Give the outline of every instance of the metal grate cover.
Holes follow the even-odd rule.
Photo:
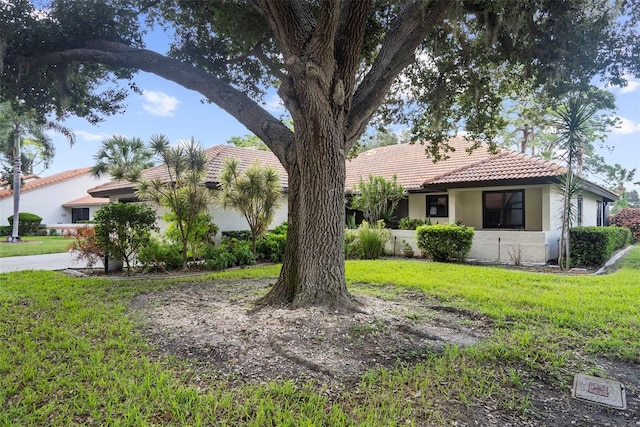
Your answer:
[[[576,399],[624,410],[626,409],[626,403],[625,388],[623,384],[617,381],[600,378],[583,374],[576,374],[574,378],[572,396]]]

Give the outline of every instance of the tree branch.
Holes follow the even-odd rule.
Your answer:
[[[355,143],[357,138],[363,131],[377,109],[383,101],[385,96],[394,80],[404,68],[415,60],[415,50],[425,38],[428,33],[441,21],[446,11],[451,7],[451,3],[446,1],[410,1],[396,18],[370,70],[365,76],[355,92],[345,139],[350,143],[348,149]]]
[[[84,43],[84,47],[45,54],[23,59],[23,65],[32,68],[76,62],[84,62],[99,63],[111,66],[137,69],[152,73],[190,89],[198,92],[230,114],[265,142],[286,168],[286,150],[293,141],[293,133],[281,122],[242,92],[203,70],[149,50],[131,47],[121,43],[102,40],[93,40]]]
[[[298,55],[308,43],[316,27],[316,22],[312,12],[307,8],[306,3],[298,0],[280,0],[276,1],[262,0],[256,0],[256,3],[266,18],[270,25],[286,56]]]

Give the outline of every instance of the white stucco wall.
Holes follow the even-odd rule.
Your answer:
[[[87,190],[110,180],[106,177],[98,179],[93,177],[89,173],[39,188],[32,189],[25,192],[21,192],[20,199],[20,212],[26,212],[33,213],[43,218],[41,223],[46,225],[65,224],[69,224],[72,222],[71,213],[71,208],[63,208],[62,204],[84,197],[88,195]],[[13,195],[0,199],[0,225],[9,225],[7,218],[13,214]],[[98,207],[90,207],[90,215],[91,217]]]
[[[208,211],[211,215],[215,223],[221,231],[227,231],[248,230],[249,228],[245,219],[238,213],[229,209],[225,210],[216,202],[216,195],[217,191],[211,190],[211,200]],[[280,206],[276,211],[274,218],[269,228],[270,229],[287,221],[288,215],[288,198],[287,194],[282,194],[280,198]],[[167,223],[162,219],[167,210],[166,208],[159,208],[154,204],[150,204],[158,211],[158,226],[162,234],[167,228]],[[121,193],[110,197],[111,202],[117,202],[122,199],[131,199],[135,196],[131,193]]]
[[[225,210],[214,201],[210,206],[209,212],[213,216],[214,221],[221,231],[247,230],[249,229],[247,221],[241,215],[234,211],[229,209]],[[269,227],[271,229],[287,220],[288,216],[287,205],[288,207],[288,196],[284,193],[280,198],[280,206],[275,212],[274,219]]]
[[[591,193],[582,193],[583,201],[582,224],[584,226],[597,226],[597,213],[598,209],[597,202],[602,199],[598,197]]]

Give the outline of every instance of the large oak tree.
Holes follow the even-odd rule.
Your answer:
[[[47,8],[36,11],[27,0],[2,1],[2,38],[0,42],[3,99],[21,100],[43,112],[55,111],[58,115],[75,114],[96,121],[101,114],[120,111],[126,90],[116,86],[102,91],[105,83],[131,78],[135,69],[150,72],[198,92],[236,118],[268,145],[287,171],[289,183],[289,224],[285,258],[278,282],[264,299],[264,303],[319,304],[340,310],[356,307],[345,286],[343,245],[345,157],[370,123],[410,123],[416,141],[429,141],[428,151],[436,157],[447,150],[445,136],[463,128],[477,141],[489,141],[501,125],[502,98],[523,81],[535,82],[531,87],[559,92],[601,75],[614,84],[623,83],[624,73],[638,74],[638,14],[632,2],[572,0],[413,0],[274,0],[53,0]],[[170,28],[175,37],[168,54],[143,48],[141,17],[147,17],[146,24]],[[261,95],[275,85],[293,121],[293,131],[261,106]]]

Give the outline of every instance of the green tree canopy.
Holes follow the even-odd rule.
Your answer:
[[[47,9],[38,12],[29,0],[1,2],[2,50],[0,96],[14,103],[22,100],[43,113],[75,114],[96,122],[102,114],[121,112],[125,89],[113,84],[117,79],[130,78],[137,69],[150,72],[198,92],[236,118],[269,147],[288,172],[289,219],[288,243],[280,277],[265,303],[321,304],[337,308],[356,308],[345,286],[343,237],[344,207],[341,195],[344,191],[346,155],[371,123],[411,125],[414,141],[427,142],[430,153],[436,157],[446,152],[446,136],[463,128],[476,141],[490,141],[505,122],[502,118],[503,99],[525,80],[534,88],[556,93],[590,82],[597,74],[611,84],[622,84],[624,74],[640,75],[639,12],[633,1],[547,0],[509,1],[438,1],[244,0],[178,1],[114,0],[53,0],[36,3]],[[169,26],[175,37],[167,54],[143,48],[144,24]],[[265,91],[275,87],[293,121],[295,132],[261,106]]]

